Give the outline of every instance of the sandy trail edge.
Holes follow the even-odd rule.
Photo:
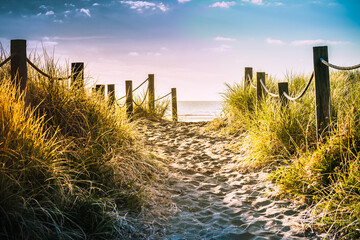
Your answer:
[[[247,173],[240,173],[234,169],[234,162],[242,156],[229,150],[228,146],[239,139],[228,136],[220,136],[205,129],[206,122],[186,123],[178,123],[159,121],[145,121],[138,124],[138,130],[144,137],[144,145],[152,151],[169,162],[167,166],[168,174],[162,176],[164,184],[160,185],[158,191],[154,190],[152,195],[164,194],[174,203],[163,207],[161,203],[156,203],[152,210],[158,213],[161,218],[153,219],[144,219],[145,223],[152,223],[152,230],[146,239],[323,239],[323,235],[310,231],[303,232],[302,227],[311,221],[308,217],[306,206],[298,206],[289,201],[276,199],[273,194],[276,188],[272,183],[266,180],[267,174],[263,172]]]

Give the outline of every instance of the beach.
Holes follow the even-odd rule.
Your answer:
[[[144,145],[166,162],[167,174],[161,177],[162,184],[150,194],[155,195],[160,193],[170,199],[166,207],[162,206],[157,199],[151,211],[161,213],[161,218],[143,220],[148,223],[152,223],[151,232],[146,238],[153,239],[323,239],[323,236],[306,227],[312,220],[309,212],[306,206],[286,199],[279,199],[276,194],[276,186],[266,179],[267,173],[263,171],[249,172],[242,172],[234,168],[236,160],[242,157],[241,153],[234,152],[229,149],[229,145],[239,140],[240,136],[220,136],[207,129],[207,122],[183,122],[151,121],[147,120],[138,125],[138,131],[144,136]]]

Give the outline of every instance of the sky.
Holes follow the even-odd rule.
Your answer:
[[[147,78],[147,74],[155,74],[156,96],[166,95],[173,87],[177,88],[178,100],[221,100],[226,87],[225,83],[231,84],[243,81],[244,67],[253,67],[254,72],[266,72],[282,82],[287,75],[301,73],[310,75],[312,71],[312,47],[329,45],[329,62],[341,65],[354,65],[360,63],[360,0],[238,0],[228,1],[206,0],[150,0],[144,1],[114,0],[0,0],[0,41],[5,49],[9,49],[10,39],[27,39],[28,53],[35,51],[41,53],[44,46],[60,63],[71,62],[84,62],[86,66],[86,74],[91,76],[90,84],[115,84],[118,98],[124,94],[125,80],[133,80],[134,88]]]

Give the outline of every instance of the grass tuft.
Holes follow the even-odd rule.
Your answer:
[[[290,102],[287,107],[282,108],[279,102],[269,97],[260,102],[256,102],[254,89],[245,89],[239,85],[228,86],[224,98],[226,103],[225,110],[228,124],[227,128],[230,133],[242,132],[244,136],[242,142],[235,146],[246,152],[246,157],[239,162],[239,166],[250,169],[259,168],[269,168],[273,170],[269,177],[278,184],[282,193],[306,202],[312,206],[314,214],[317,218],[317,227],[322,230],[336,235],[345,239],[355,239],[360,237],[358,229],[360,228],[359,214],[360,190],[360,163],[359,159],[360,141],[360,98],[358,94],[360,87],[360,71],[334,72],[330,73],[331,99],[331,121],[330,134],[325,141],[317,142],[316,135],[315,108],[314,103],[315,99],[313,86],[311,86],[305,96],[297,102]],[[295,76],[290,74],[286,77],[289,83],[290,95],[295,96],[303,89],[308,80],[308,76]],[[266,84],[272,92],[276,92],[275,82],[270,79]]]

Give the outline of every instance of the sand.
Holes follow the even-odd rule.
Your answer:
[[[323,239],[324,236],[310,230],[304,231],[303,226],[307,225],[311,220],[306,206],[293,203],[289,200],[282,200],[275,197],[276,186],[266,179],[267,172],[241,173],[234,168],[234,162],[243,155],[229,150],[229,144],[240,140],[235,137],[224,137],[205,129],[206,122],[187,123],[157,122],[144,121],[138,125],[138,131],[143,135],[144,145],[159,156],[167,161],[166,167],[169,174],[162,176],[163,184],[159,185],[159,192],[155,191],[151,194],[160,193],[170,199],[172,204],[162,206],[159,201],[155,201],[157,206],[152,211],[156,211],[157,207],[162,217],[157,219],[144,218],[143,222],[148,224],[146,239]]]

